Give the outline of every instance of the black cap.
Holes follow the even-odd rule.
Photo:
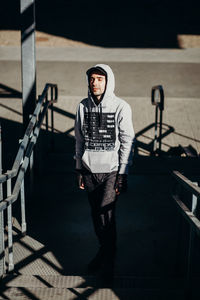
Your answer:
[[[101,73],[102,73],[102,75],[106,76],[107,79],[107,74],[105,70],[102,68],[98,66],[97,67],[93,67],[89,69],[86,73],[88,76],[89,78],[91,74],[96,72],[97,71]]]

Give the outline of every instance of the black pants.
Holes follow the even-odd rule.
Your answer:
[[[83,176],[85,185],[88,192],[88,197],[91,208],[91,213],[95,232],[98,238],[100,245],[101,249],[105,252],[107,256],[113,256],[116,248],[116,231],[115,212],[116,200],[117,198],[115,190],[115,185],[117,172],[107,173],[98,173],[94,174],[87,171],[85,171]]]

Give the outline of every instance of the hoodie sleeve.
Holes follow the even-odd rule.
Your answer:
[[[76,139],[75,149],[76,169],[81,169],[82,167],[82,157],[84,150],[84,138],[82,134],[81,125],[81,114],[80,110],[81,108],[81,104],[79,104],[76,112],[75,123],[75,141]]]
[[[132,118],[132,113],[131,108],[129,104],[125,103],[122,108],[119,114],[119,138],[120,142],[119,157],[119,174],[128,174],[128,169],[132,162],[132,149],[134,145],[134,140],[135,136],[133,127]]]

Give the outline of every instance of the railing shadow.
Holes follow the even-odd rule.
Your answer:
[[[170,134],[177,135],[183,137],[188,140],[188,143],[192,141],[199,143],[200,143],[200,140],[187,136],[176,131],[174,127],[165,123],[162,123],[162,129],[165,131],[157,138],[158,142],[161,141],[161,146],[164,145],[168,147],[167,151],[162,150],[161,153],[162,156],[179,156],[184,153],[183,152],[183,148],[181,151],[181,146],[182,148],[184,147],[180,145],[178,146],[172,146],[168,144],[167,144],[163,141],[165,137],[169,136]],[[154,128],[155,127],[155,123],[151,123],[151,124],[147,126],[138,132],[136,134],[136,153],[138,156],[139,149],[140,147],[140,151],[145,150],[147,155],[150,156],[154,156],[155,155],[153,147],[155,139],[148,136],[148,131]],[[140,137],[145,137],[145,138],[150,140],[150,142],[149,143],[145,143],[139,140]],[[191,148],[191,152],[193,151],[196,156],[198,156],[197,150],[192,147]]]
[[[7,85],[0,83],[0,98],[20,98],[21,100],[22,96],[22,93],[15,89],[7,86]]]
[[[149,137],[150,141],[148,144],[141,141],[139,141],[139,137],[144,137],[148,138],[148,136],[143,135],[145,134],[150,130],[154,128],[155,128],[155,123],[152,123],[150,124],[138,132],[136,134],[136,152],[138,156],[139,148],[140,148],[146,151],[147,151],[147,155],[152,156],[150,155],[154,156],[155,155],[154,150],[153,148],[155,139]],[[162,123],[162,127],[165,131],[162,135],[158,137],[158,142],[160,142],[161,140],[161,144],[162,146],[162,140],[169,135],[175,131],[174,127],[164,123]],[[162,152],[163,154],[163,151]]]

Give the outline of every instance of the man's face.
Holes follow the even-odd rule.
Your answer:
[[[91,92],[99,99],[104,92],[106,87],[106,76],[101,74],[96,73],[92,73],[90,76],[89,83]]]

